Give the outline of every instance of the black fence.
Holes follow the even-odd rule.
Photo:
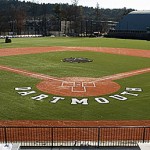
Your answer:
[[[4,127],[0,127],[0,143],[20,143],[21,146],[48,146],[52,147],[61,146],[89,146],[95,147],[106,146],[137,146],[138,143],[150,142],[150,127],[135,127],[131,126],[119,127],[50,127],[46,126],[34,127],[12,127],[2,126]]]

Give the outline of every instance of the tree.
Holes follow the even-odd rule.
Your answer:
[[[101,17],[100,9],[99,4],[99,3],[96,4],[95,13],[95,19],[96,21],[100,21]]]
[[[79,5],[78,4],[78,1],[80,0],[72,0],[72,4],[75,6]]]
[[[60,4],[56,4],[54,7],[54,12],[56,16],[56,17],[59,21],[60,19],[61,21],[62,15],[61,5]]]
[[[17,9],[16,16],[16,22],[17,30],[17,34],[21,34],[21,33],[24,28],[24,22],[26,17],[26,13],[25,12],[22,8],[23,7],[21,7]]]
[[[4,32],[2,33],[7,32],[8,32],[9,26],[8,22],[8,18],[5,17],[6,13],[6,11],[2,11],[1,9],[0,14],[0,33]]]
[[[25,26],[29,25],[27,29],[29,32],[29,26],[34,28],[35,30],[38,26],[38,31],[39,29],[41,34],[41,32],[46,35],[46,30],[49,30],[50,20],[58,21],[59,20],[64,20],[68,21],[67,23],[67,32],[76,33],[76,34],[81,33],[87,31],[87,34],[90,27],[91,26],[92,31],[95,31],[95,23],[98,28],[101,25],[97,22],[104,21],[118,21],[125,15],[134,10],[132,9],[128,9],[124,8],[120,9],[100,9],[98,2],[95,8],[91,7],[87,7],[79,6],[78,5],[79,0],[71,0],[72,4],[73,5],[65,4],[41,4],[30,2],[26,2],[24,1],[22,2],[18,0],[0,0],[0,29],[1,33],[4,32],[15,31],[19,34],[21,33],[23,29],[26,22],[31,22]],[[33,24],[35,23],[33,22],[38,23],[38,21],[40,25]],[[70,24],[68,27],[68,23]],[[69,26],[70,29],[68,29]],[[35,32],[36,34],[36,29]]]

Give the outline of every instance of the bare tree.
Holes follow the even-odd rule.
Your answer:
[[[96,4],[95,13],[95,18],[98,22],[99,20],[100,22],[101,16],[100,10],[99,3]]]
[[[26,13],[25,12],[22,8],[23,7],[19,7],[16,11],[15,15],[16,21],[17,30],[17,34],[21,34],[21,33],[24,28],[24,22],[26,17]]]
[[[75,6],[79,5],[78,4],[78,1],[80,0],[72,0],[72,4]]]

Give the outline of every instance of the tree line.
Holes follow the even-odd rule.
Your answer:
[[[115,22],[119,21],[122,17],[132,11],[134,10],[132,9],[128,9],[124,8],[118,9],[104,9],[99,7],[101,6],[97,3],[98,4],[94,7],[96,8],[91,7],[87,7],[79,6],[78,4],[78,0],[73,0],[71,5],[67,4],[53,4],[47,3],[49,4],[42,3],[40,4],[32,2],[27,2],[23,1],[23,2],[16,0],[0,0],[0,34],[1,34],[5,32],[16,32],[16,34],[21,34],[23,30],[32,24],[36,31],[34,32],[41,32],[47,34],[47,30],[60,30],[60,21],[69,21],[71,25],[71,28],[75,34],[76,32],[77,34],[83,30],[87,30],[88,29],[83,29],[84,27],[89,28],[88,30],[92,31],[96,30],[98,31],[102,30],[102,26],[99,22],[111,21],[115,21]],[[54,29],[56,25],[57,29]],[[89,29],[92,28],[94,29]]]

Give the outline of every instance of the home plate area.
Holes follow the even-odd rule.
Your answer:
[[[41,81],[42,82],[38,83],[36,87],[40,90],[47,93],[56,95],[65,96],[77,96],[81,97],[86,96],[98,96],[108,94],[110,94],[119,90],[120,89],[120,85],[110,80],[100,81],[96,81],[96,79],[92,78],[91,80],[93,81],[86,81],[86,79],[76,78],[72,78],[68,77],[70,78],[59,78],[59,80],[54,79]],[[89,80],[88,77],[87,79]]]
[[[81,82],[83,81],[73,82],[63,81],[61,86],[63,87],[61,88],[66,87],[70,87],[72,92],[86,92],[88,87],[96,87],[94,82]]]

